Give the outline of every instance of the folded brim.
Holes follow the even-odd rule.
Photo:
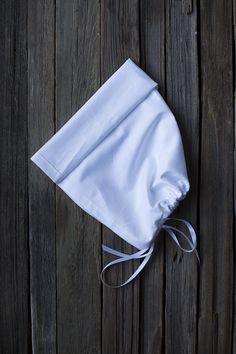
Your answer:
[[[104,224],[122,238],[137,248],[142,249],[148,246],[150,242],[145,242],[135,234],[127,233],[127,228],[122,226],[124,220],[119,220],[118,215],[115,221],[111,211],[109,214],[109,205],[98,205],[93,199],[88,197],[82,182],[78,180],[73,183],[71,177],[75,169],[98,147],[100,143],[114,131],[120,124],[152,91],[158,85],[148,75],[129,59],[101,86],[101,87],[71,119],[45,144],[31,157],[32,161],[54,182],[80,207],[100,222]]]

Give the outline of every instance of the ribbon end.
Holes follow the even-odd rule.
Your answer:
[[[200,259],[200,257],[196,249],[195,248],[194,252],[197,258],[199,265],[201,264]]]

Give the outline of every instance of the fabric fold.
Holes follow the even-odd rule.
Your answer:
[[[190,188],[187,172],[183,144],[179,128],[173,114],[157,89],[159,85],[153,80],[129,58],[68,121],[65,125],[40,148],[30,159],[40,168],[80,207],[127,242],[142,252],[138,256],[146,258],[136,275],[147,262],[152,252],[143,253],[143,251],[153,249],[153,243],[165,221],[186,195]],[[173,237],[173,230],[169,230],[169,234]],[[120,256],[122,263],[126,256]],[[135,255],[127,257],[132,259]]]
[[[44,167],[44,172],[48,173],[55,183],[59,183],[71,173],[91,151],[97,147],[101,141],[115,129],[149,94],[158,84],[155,82],[130,59],[128,59],[96,92],[48,142],[32,156],[31,160],[41,167]],[[45,170],[45,165],[41,158],[51,162],[49,163],[56,168],[57,173]]]

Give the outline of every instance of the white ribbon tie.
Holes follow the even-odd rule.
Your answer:
[[[154,240],[150,247],[141,250],[132,254],[126,254],[118,251],[107,246],[102,243],[102,250],[110,254],[117,256],[118,258],[112,261],[105,266],[102,270],[100,275],[102,283],[105,285],[112,288],[119,288],[124,286],[131,282],[142,270],[145,266],[149,260],[153,252],[154,248]],[[192,225],[187,221],[182,219],[176,218],[166,218],[159,231],[162,229],[166,231],[182,251],[189,253],[194,252],[196,256],[199,263],[200,263],[200,258],[198,253],[196,249],[197,243],[197,239],[195,231]],[[104,278],[104,274],[107,269],[114,265],[136,259],[143,259],[143,260],[139,266],[133,274],[124,282],[118,285],[112,285],[106,282]],[[173,226],[165,224],[167,223],[165,222],[170,220],[182,222],[188,230],[189,235],[188,236],[182,231]],[[177,233],[181,236],[186,240],[190,247],[191,248],[186,248],[182,247],[177,237]]]

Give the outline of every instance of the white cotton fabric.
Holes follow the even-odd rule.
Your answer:
[[[158,233],[164,221],[176,207],[179,201],[185,197],[190,188],[186,168],[185,157],[179,128],[171,111],[157,89],[157,83],[153,80],[129,58],[88,101],[85,105],[74,114],[61,129],[32,156],[31,160],[45,172],[75,203],[126,241],[140,250],[150,246]]]

